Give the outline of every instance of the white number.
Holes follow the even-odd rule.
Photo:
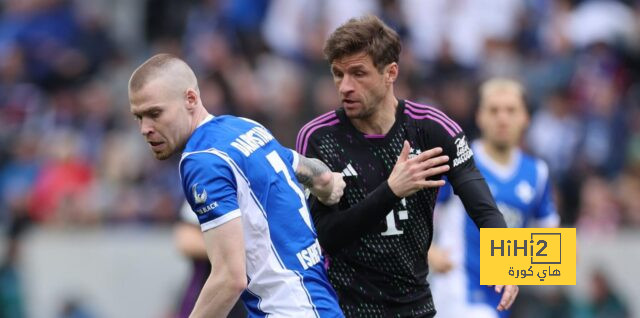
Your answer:
[[[398,229],[396,226],[394,211],[393,210],[388,213],[386,217],[387,229],[386,231],[380,234],[384,236],[399,235],[403,234],[403,231]],[[408,220],[408,212],[406,209],[406,200],[404,197],[401,201],[401,205],[403,206],[403,210],[398,211],[398,220]]]
[[[270,152],[266,157],[269,162],[274,169],[276,173],[282,172],[289,186],[295,191],[299,198],[302,206],[299,210],[299,212],[305,222],[310,229],[313,229],[310,218],[309,212],[306,203],[305,195],[297,184],[292,180],[288,170],[283,161],[275,150]]]

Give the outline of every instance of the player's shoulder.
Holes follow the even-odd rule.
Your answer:
[[[223,134],[234,135],[244,132],[251,128],[258,127],[266,129],[262,124],[252,119],[230,115],[224,115],[215,117],[211,122],[212,127],[216,125],[221,128],[219,133]]]
[[[539,183],[545,183],[549,178],[549,168],[546,162],[542,159],[520,149],[521,159],[521,170],[525,171],[529,171],[535,175]]]
[[[182,153],[179,163],[180,170],[183,172],[197,170],[213,170],[213,172],[221,167],[225,167],[230,166],[233,159],[224,151],[214,148],[209,148],[209,149],[193,151],[186,151]]]
[[[182,153],[193,153],[212,148],[220,148],[223,141],[237,134],[241,129],[238,118],[230,115],[225,115],[221,116],[216,116],[198,126],[189,138]]]
[[[333,110],[320,115],[306,123],[299,131],[296,140],[296,150],[300,153],[304,154],[306,148],[310,141],[323,135],[337,131],[341,125],[340,115],[342,108],[337,110]]]
[[[524,150],[520,150],[521,155],[521,159],[525,165],[529,166],[532,169],[538,170],[543,173],[548,173],[549,168],[547,163],[542,159]]]
[[[464,132],[461,127],[452,119],[441,110],[433,106],[415,102],[408,100],[404,100],[404,108],[403,112],[407,121],[416,125],[416,126],[428,130],[426,131],[446,132],[449,136],[454,137],[459,135]]]

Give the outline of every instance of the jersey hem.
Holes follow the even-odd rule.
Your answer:
[[[201,224],[201,228],[202,232],[204,232],[224,224],[236,218],[241,216],[241,210],[237,209],[227,213],[226,214],[215,219]]]

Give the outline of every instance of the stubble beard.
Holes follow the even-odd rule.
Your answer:
[[[159,160],[165,160],[171,157],[174,154],[171,152],[164,152],[158,153],[154,152],[153,154],[156,159]]]

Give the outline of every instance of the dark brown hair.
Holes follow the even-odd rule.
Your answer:
[[[354,18],[337,28],[329,37],[325,44],[323,52],[330,63],[345,56],[363,52],[370,56],[375,67],[381,72],[383,67],[393,62],[398,62],[401,49],[400,39],[398,34],[377,17],[372,15],[368,15],[360,18]]]

